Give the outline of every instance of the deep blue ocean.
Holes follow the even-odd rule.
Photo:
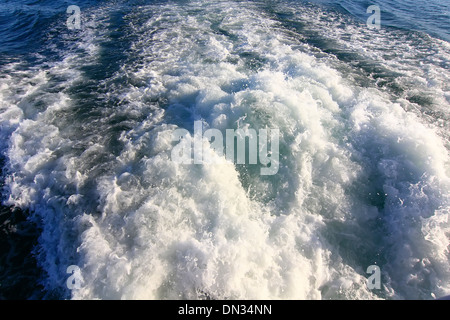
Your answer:
[[[266,0],[100,1],[0,0],[0,131],[1,203],[0,218],[0,299],[401,299],[434,299],[450,295],[450,223],[450,0],[360,0],[312,1]],[[279,161],[276,174],[261,176],[259,165],[238,164],[224,159],[221,163],[181,164],[171,160],[175,143],[171,134],[177,129],[185,129],[187,139],[195,139],[194,121],[224,133],[230,129],[279,129]],[[377,266],[380,271],[379,287],[368,286],[369,266]],[[218,159],[224,158],[204,139],[202,148]],[[379,8],[379,20],[370,20],[375,11],[366,11],[372,4]],[[78,269],[75,279],[69,266]]]

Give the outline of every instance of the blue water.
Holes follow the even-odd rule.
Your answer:
[[[409,1],[335,1],[343,8],[353,15],[366,21],[367,17],[365,9],[370,5],[378,5],[381,10],[382,25],[409,30],[420,31],[447,41],[450,41],[450,1],[440,1],[436,0],[428,1],[415,1],[411,0]]]
[[[207,1],[14,1],[0,1],[0,142],[2,187],[0,267],[0,298],[13,299],[434,299],[450,294],[449,242],[450,182],[450,15],[450,1],[288,1]],[[275,176],[261,176],[259,167],[233,164],[185,165],[171,161],[173,129],[193,130],[194,121],[202,121],[205,127],[222,130],[242,128],[276,128],[280,130],[280,166]],[[66,7],[76,4],[81,10],[81,29],[68,30]],[[367,268],[374,264],[381,268],[381,289],[367,287]],[[367,8],[375,4],[381,9],[381,29],[369,29]],[[68,288],[68,266],[77,266],[81,272],[80,289]]]
[[[17,1],[5,0],[1,2],[0,25],[0,36],[1,52],[7,55],[13,55],[23,53],[29,53],[41,49],[46,43],[47,37],[55,31],[51,27],[65,22],[67,18],[66,10],[68,6],[73,4],[73,1],[31,1],[21,0]],[[400,28],[409,31],[413,30],[422,32],[450,42],[450,1],[445,0],[419,1],[350,1],[344,1],[340,0],[334,1],[321,0],[311,1],[298,1],[294,0],[289,3],[293,7],[310,3],[317,3],[331,9],[340,8],[362,21],[367,21],[368,15],[365,10],[371,5],[378,5],[381,11],[382,26]],[[158,3],[158,1],[137,1],[119,1],[118,14],[125,13],[131,6],[143,4]],[[91,1],[83,0],[76,3],[85,10],[109,1]]]

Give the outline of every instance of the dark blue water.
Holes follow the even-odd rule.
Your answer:
[[[57,31],[51,29],[63,26],[67,18],[66,9],[73,1],[50,1],[3,0],[0,5],[1,10],[0,17],[0,49],[3,54],[10,55],[22,54],[39,51],[47,43],[58,39]],[[445,0],[419,1],[348,1],[338,0],[334,1],[318,0],[309,2],[321,4],[330,7],[340,7],[362,21],[366,21],[368,16],[366,10],[371,5],[379,5],[381,12],[382,26],[398,27],[406,30],[418,30],[450,42],[450,1]],[[156,1],[110,1],[110,3],[119,3],[118,7],[124,10],[117,14],[125,14],[128,6],[155,2]],[[107,1],[83,0],[76,3],[84,10],[109,2]],[[308,3],[308,1],[291,1],[293,7],[300,3]]]
[[[2,188],[0,267],[0,299],[141,299],[284,299],[432,299],[449,294],[448,246],[450,118],[450,1],[361,1],[144,1],[62,1],[0,0],[0,140]],[[232,165],[220,167],[178,166],[169,161],[173,128],[192,129],[194,119],[221,130],[248,126],[257,128],[274,127],[280,128],[280,170],[272,177],[260,177],[252,167]],[[382,289],[373,291],[365,286],[367,266],[378,265],[382,271]],[[84,281],[80,290],[71,290],[66,284],[70,264],[80,267]],[[368,29],[366,8],[375,4],[381,9],[381,30]],[[81,29],[67,29],[67,7],[76,4],[81,8]]]
[[[367,19],[366,9],[370,5],[378,5],[381,10],[381,15],[382,25],[400,28],[406,30],[418,30],[450,42],[450,1],[445,0],[441,1],[437,0],[427,1],[403,0],[401,1],[334,1],[353,15],[365,20]]]

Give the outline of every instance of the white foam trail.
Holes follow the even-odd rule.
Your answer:
[[[450,116],[449,112],[450,96],[449,74],[450,46],[448,42],[430,37],[416,32],[407,32],[403,30],[397,30],[384,25],[378,30],[371,30],[362,22],[337,12],[325,12],[320,7],[312,6],[294,6],[291,0],[285,3],[281,2],[276,8],[277,12],[290,15],[290,20],[296,22],[301,21],[304,26],[302,32],[317,34],[319,38],[324,38],[330,46],[328,50],[339,55],[340,53],[349,60],[344,63],[359,66],[369,72],[363,82],[374,81],[378,86],[380,90],[387,89],[395,93],[399,103],[409,111],[417,112],[421,117],[441,128],[439,134],[450,140],[448,129]],[[330,59],[329,63],[344,71],[349,68],[335,59]],[[353,72],[348,77],[357,79],[361,76]],[[318,56],[323,56],[319,50]]]
[[[3,105],[0,117],[3,136],[7,137],[9,203],[33,210],[44,226],[39,248],[40,262],[48,274],[45,284],[48,289],[59,289],[67,277],[66,267],[76,263],[81,269],[84,281],[81,289],[72,291],[73,299],[195,299],[209,297],[217,299],[375,299],[381,297],[405,298],[441,296],[450,291],[447,248],[449,179],[448,152],[436,131],[379,90],[362,88],[345,79],[328,58],[322,59],[297,48],[289,34],[279,31],[279,24],[251,4],[201,1],[182,6],[174,4],[141,6],[128,15],[129,21],[146,21],[129,26],[138,39],[132,43],[133,56],[107,84],[124,75],[128,81],[118,87],[112,87],[102,101],[121,100],[115,108],[101,108],[102,116],[77,120],[77,106],[71,104],[71,93],[50,94],[47,89],[52,84],[45,73],[27,73],[25,81],[13,68],[0,84]],[[263,128],[267,126],[280,128],[280,170],[275,177],[263,177],[248,168],[226,163],[219,165],[181,165],[170,161],[173,129],[191,126],[201,118],[207,126],[221,129],[242,127]],[[49,69],[50,75],[71,72],[75,75],[62,82],[71,86],[84,79],[77,66],[86,56],[71,56]],[[365,269],[373,263],[379,264],[383,273],[383,291],[379,296],[367,288]],[[36,111],[34,102],[26,104],[33,92],[52,101],[47,109]],[[83,38],[88,48],[99,43],[88,32]],[[86,64],[95,63],[99,50],[91,50]],[[114,131],[115,119],[121,119],[124,127]],[[23,94],[13,93],[27,82]]]

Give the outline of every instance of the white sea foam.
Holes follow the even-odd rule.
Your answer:
[[[6,203],[30,209],[43,228],[38,249],[39,260],[48,276],[43,280],[47,289],[61,289],[67,278],[66,268],[73,263],[81,268],[83,279],[81,289],[72,291],[73,299],[176,299],[180,298],[323,299],[429,298],[449,294],[448,244],[449,176],[448,152],[437,127],[430,126],[415,113],[404,110],[409,101],[398,102],[378,88],[365,88],[345,77],[331,58],[321,58],[299,47],[288,33],[280,31],[280,25],[252,4],[202,1],[181,5],[172,4],[141,6],[130,13],[127,19],[146,23],[129,25],[136,39],[132,44],[133,55],[106,84],[124,76],[128,81],[113,87],[102,97],[104,105],[81,118],[71,90],[51,91],[53,75],[65,76],[60,86],[72,87],[88,78],[78,67],[97,63],[101,50],[96,49],[106,34],[93,26],[83,34],[81,47],[92,49],[57,62],[46,72],[19,72],[16,65],[11,65],[0,82],[2,105],[0,120],[9,173],[6,178],[10,196]],[[274,177],[261,177],[258,170],[224,161],[220,164],[184,165],[170,161],[173,129],[184,128],[193,131],[194,120],[202,120],[206,127],[224,129],[276,127],[280,129],[280,169]],[[365,271],[370,264],[378,264],[382,271],[382,292],[377,294],[367,288]],[[38,111],[35,99],[43,99],[47,107]],[[115,99],[121,102],[113,107],[105,107]]]

